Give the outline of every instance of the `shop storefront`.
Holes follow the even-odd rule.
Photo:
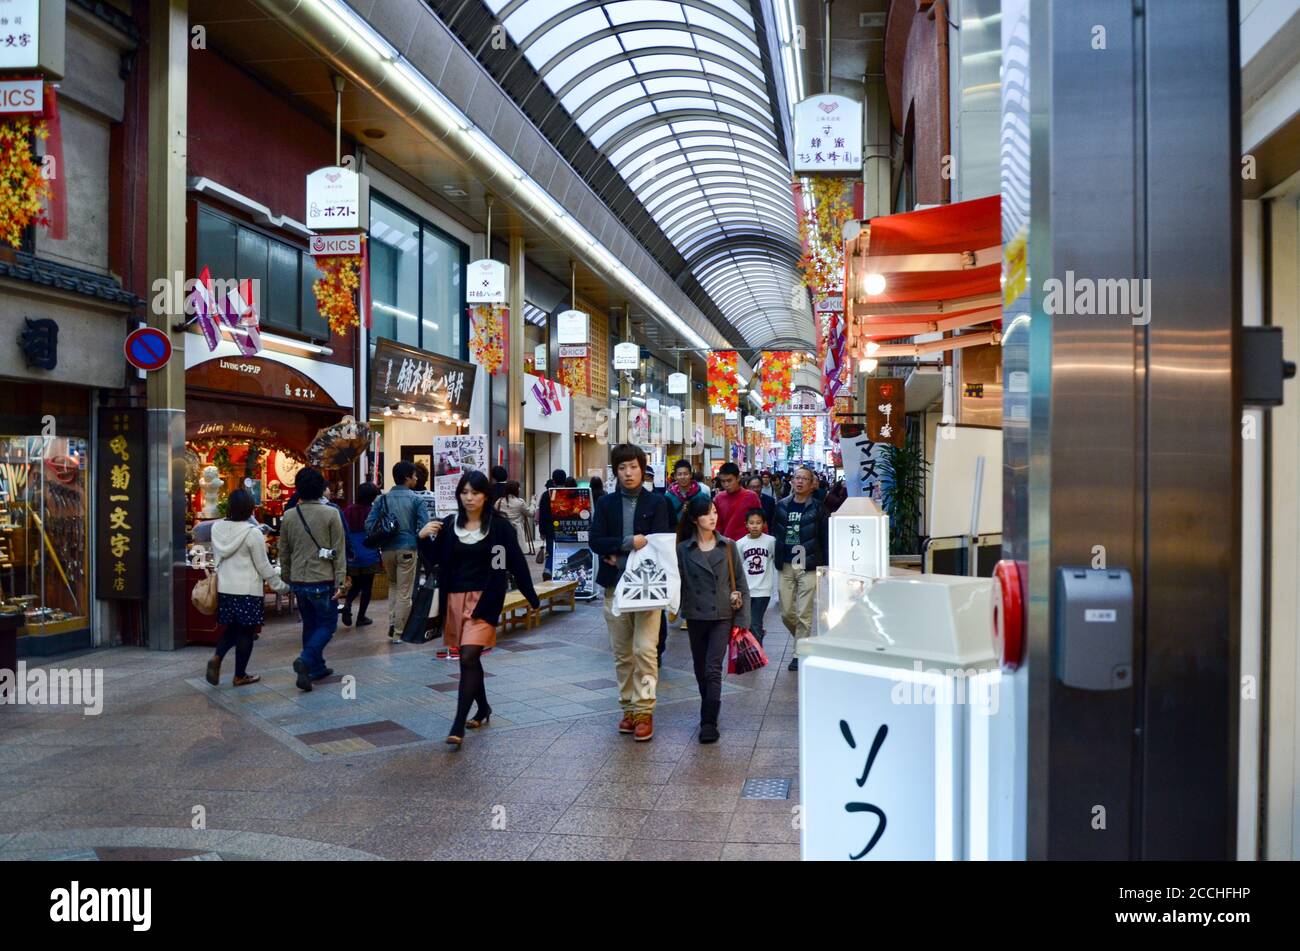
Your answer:
[[[423,465],[432,473],[435,439],[441,436],[454,436],[469,432],[471,403],[477,372],[476,365],[380,337],[375,342],[368,375],[370,383],[368,402],[371,432],[371,449],[364,461],[364,479],[385,487],[388,483],[393,462],[403,460]]]

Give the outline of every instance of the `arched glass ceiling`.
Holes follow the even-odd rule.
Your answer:
[[[704,291],[750,344],[760,347],[778,339],[816,340],[806,296],[797,292],[798,230],[790,187],[791,171],[780,146],[750,6],[735,0],[483,0],[595,149],[603,152],[679,252]]]

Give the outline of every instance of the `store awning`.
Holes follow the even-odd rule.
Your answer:
[[[848,345],[851,358],[863,357],[867,341],[893,339],[975,327],[1001,321],[1001,291],[1000,196],[870,219],[846,240],[846,282],[848,305]],[[914,353],[914,343],[875,351],[875,357]],[[883,281],[883,289],[873,294],[873,284]]]

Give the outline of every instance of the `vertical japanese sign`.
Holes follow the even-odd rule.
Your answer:
[[[140,600],[146,596],[146,554],[147,550],[146,481],[147,467],[145,410],[101,408],[98,413],[98,436],[96,444],[96,533],[95,554],[97,597],[104,599]]]
[[[905,442],[905,402],[903,382],[902,378],[882,378],[870,377],[868,381],[868,413],[867,434],[870,440],[877,443],[890,444],[901,449]]]
[[[846,485],[850,497],[865,497],[879,499],[881,493],[879,466],[883,453],[883,445],[872,441],[865,433],[854,435],[842,431],[841,444],[842,458]]]
[[[550,510],[554,535],[553,564],[553,579],[558,582],[577,581],[576,598],[592,598],[595,594],[596,555],[589,547],[589,534],[593,511],[590,487],[550,489]]]

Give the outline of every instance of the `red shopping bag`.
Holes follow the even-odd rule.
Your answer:
[[[768,664],[768,658],[761,645],[751,631],[737,627],[733,627],[730,638],[729,650],[728,673],[741,674],[760,669]]]

